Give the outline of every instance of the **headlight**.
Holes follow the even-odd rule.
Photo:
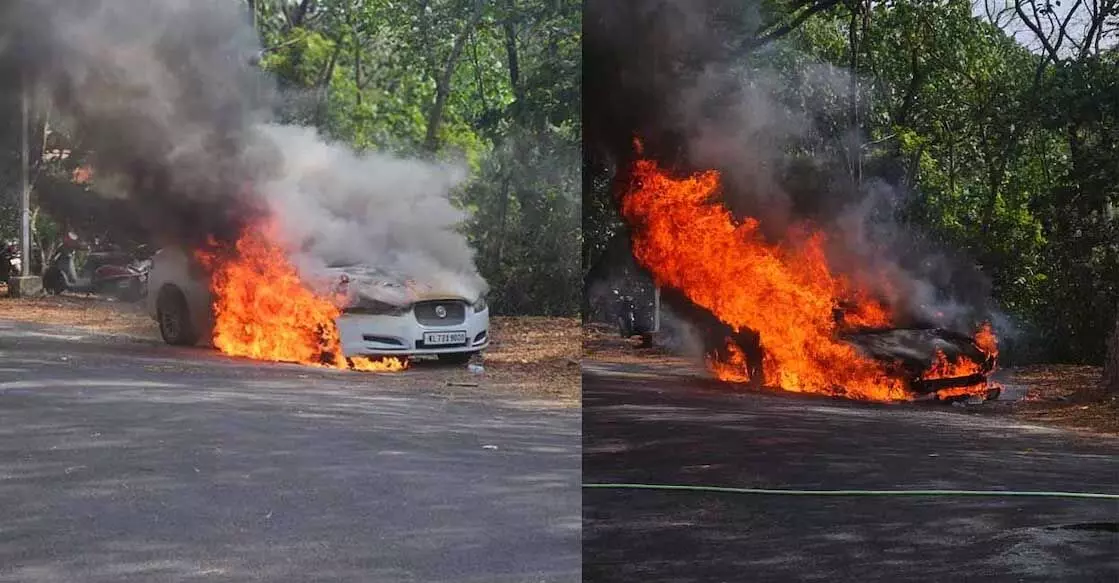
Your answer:
[[[487,309],[486,297],[482,296],[472,305],[473,311],[476,313],[481,312]]]

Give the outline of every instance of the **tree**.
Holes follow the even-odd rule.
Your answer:
[[[1119,308],[1116,312],[1115,324],[1109,340],[1104,372],[1104,388],[1107,393],[1114,396],[1119,396]]]
[[[572,314],[578,310],[578,247],[581,242],[579,169],[573,153],[578,151],[580,138],[580,4],[571,0],[504,0],[495,3],[476,0],[424,0],[405,9],[388,0],[317,0],[295,15],[296,3],[257,1],[257,25],[268,47],[261,66],[281,76],[286,119],[316,125],[324,134],[355,147],[431,157],[461,157],[476,176],[459,195],[459,202],[473,213],[466,230],[476,251],[478,268],[493,287],[492,300],[495,309],[507,313]]]

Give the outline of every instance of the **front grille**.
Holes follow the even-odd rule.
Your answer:
[[[370,342],[399,346],[403,347],[404,343],[398,339],[390,337],[370,335],[363,335],[363,340]]]
[[[426,301],[415,304],[414,311],[417,320],[421,325],[432,327],[456,326],[465,322],[466,308],[466,302],[451,300],[443,301]],[[441,306],[445,312],[445,317],[440,317],[438,313]]]

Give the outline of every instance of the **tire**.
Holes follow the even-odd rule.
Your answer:
[[[162,338],[167,344],[179,346],[190,346],[196,344],[199,337],[191,320],[188,306],[182,292],[173,286],[165,286],[160,292],[157,302],[157,318]]]
[[[449,353],[437,355],[439,362],[456,365],[464,365],[468,363],[476,352],[459,352],[457,353]]]

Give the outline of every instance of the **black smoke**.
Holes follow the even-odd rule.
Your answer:
[[[21,90],[23,75],[38,92],[45,92],[67,133],[80,137],[81,149],[92,153],[91,163],[100,179],[127,195],[132,202],[122,220],[140,221],[153,237],[168,243],[199,246],[211,235],[219,239],[232,239],[255,214],[258,203],[242,192],[257,172],[256,161],[245,160],[252,125],[268,119],[272,104],[268,78],[249,62],[259,45],[239,4],[217,0],[188,0],[151,2],[95,0],[38,0],[9,2],[2,35],[9,40],[4,57],[18,73],[7,78],[4,84],[9,93]]]
[[[584,28],[585,82],[585,169],[611,175],[613,196],[619,196],[629,182],[628,171],[637,154],[632,140],[642,138],[644,155],[679,175],[712,168],[722,172],[726,205],[739,216],[759,217],[766,237],[780,242],[791,226],[807,220],[827,233],[829,258],[833,268],[863,283],[893,307],[901,326],[940,326],[970,333],[978,321],[992,317],[989,281],[962,250],[946,249],[905,218],[904,212],[915,193],[898,183],[896,169],[887,163],[853,172],[850,153],[867,139],[844,122],[850,103],[852,76],[842,69],[811,59],[779,41],[759,47],[755,36],[772,17],[757,3],[722,0],[622,0],[588,2]],[[706,330],[715,326],[707,318],[692,314]],[[691,313],[687,307],[676,305],[676,313]],[[796,65],[774,65],[779,59]]]
[[[486,286],[474,267],[472,251],[460,229],[467,214],[451,202],[451,195],[468,177],[461,164],[407,159],[328,142],[316,130],[278,123],[274,114],[282,101],[273,79],[258,67],[262,47],[243,3],[221,0],[7,0],[0,24],[0,59],[19,72],[3,80],[3,93],[19,92],[23,73],[60,118],[55,125],[78,142],[74,149],[90,153],[98,191],[127,199],[127,211],[118,220],[141,224],[156,243],[188,248],[205,247],[211,239],[228,244],[247,227],[273,223],[296,265],[308,276],[337,263],[371,262],[402,279],[414,279],[469,298],[484,292]]]

